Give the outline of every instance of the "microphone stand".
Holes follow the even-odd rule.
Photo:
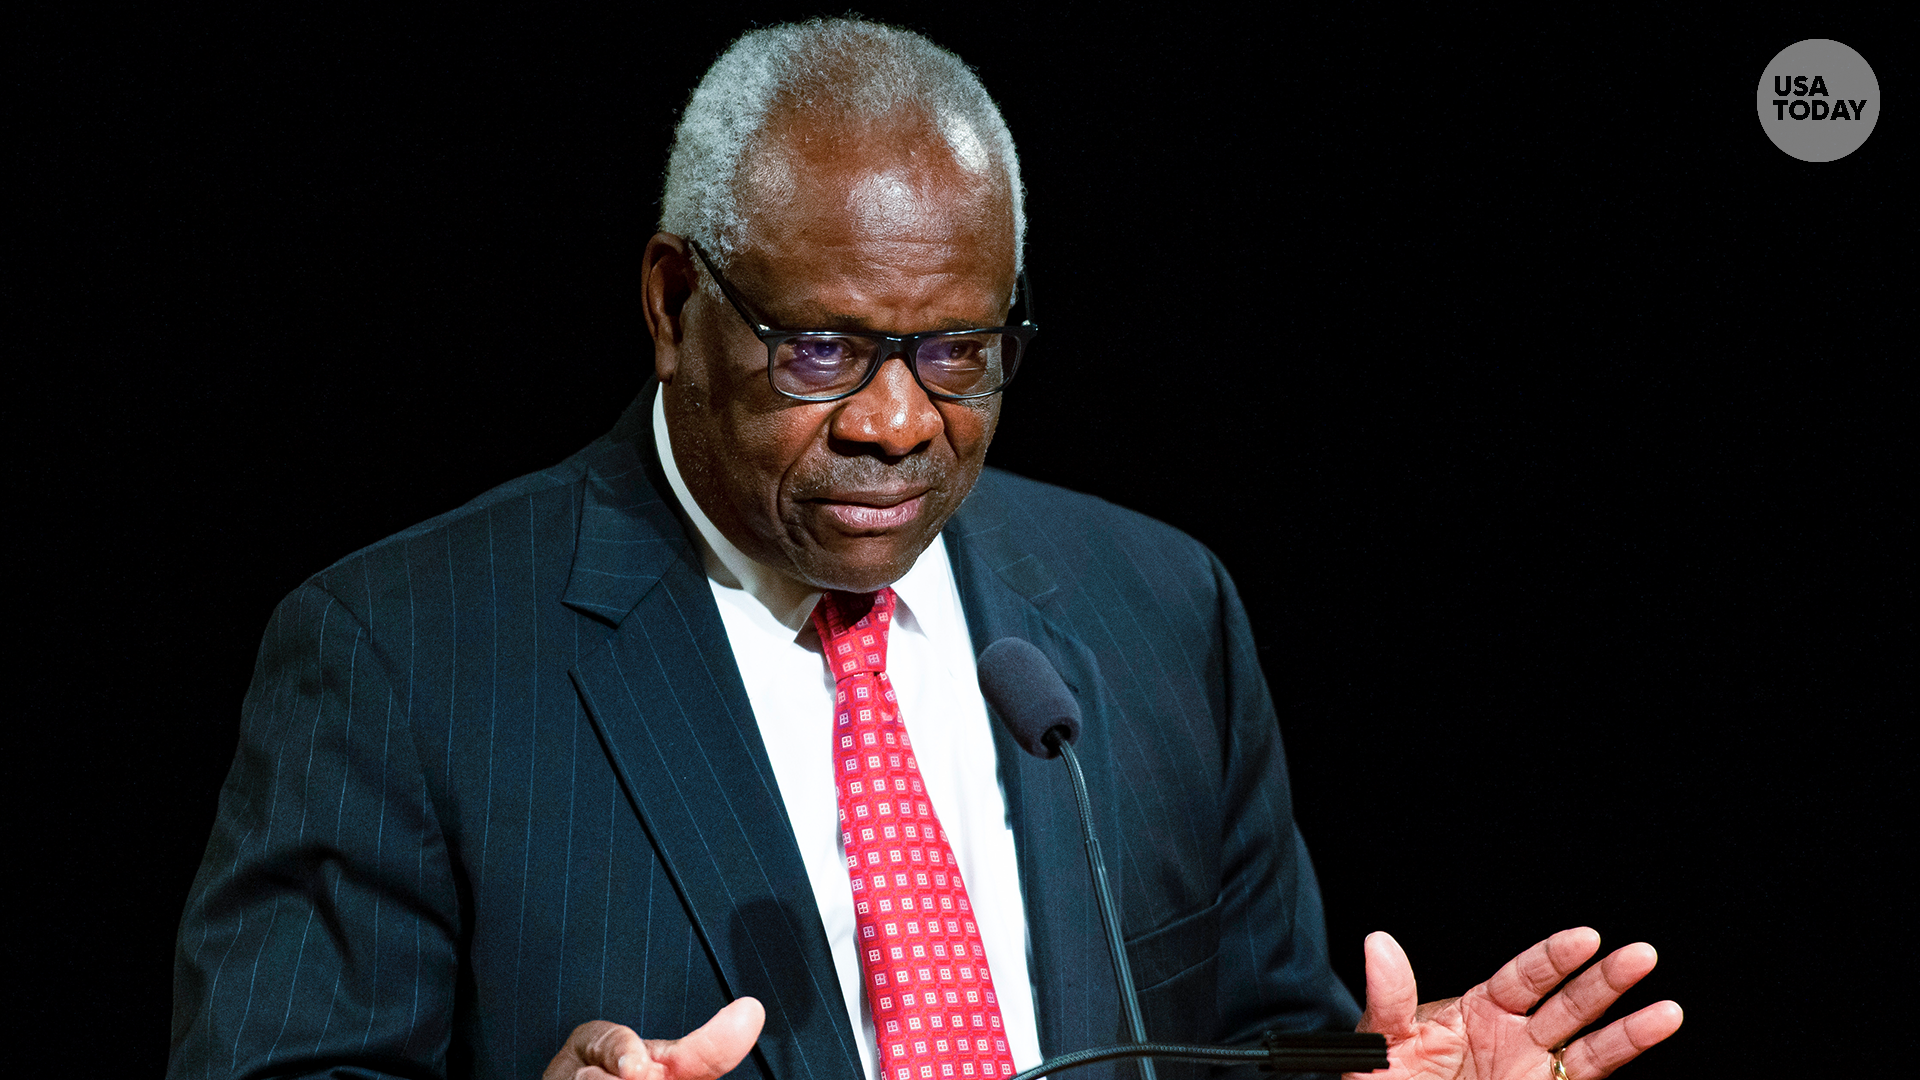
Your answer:
[[[1063,730],[1057,726],[1042,736],[1046,745],[1064,758],[1068,766],[1083,829],[1083,837],[1096,894],[1130,1034],[1135,1044],[1147,1044],[1143,1019],[1141,1015],[1104,862],[1094,829],[1090,801],[1083,774],[1070,742],[1063,735]],[[1151,1061],[1142,1055],[1138,1062],[1143,1080],[1158,1080]],[[1114,1053],[1111,1057],[1133,1056]]]
[[[1032,1080],[1085,1065],[1125,1058],[1137,1058],[1143,1080],[1157,1080],[1151,1057],[1219,1064],[1258,1063],[1265,1072],[1360,1072],[1389,1067],[1384,1036],[1373,1033],[1345,1033],[1267,1034],[1262,1046],[1237,1048],[1148,1042],[1100,846],[1093,827],[1090,800],[1082,771],[1064,726],[1047,730],[1042,741],[1066,761],[1077,802],[1087,856],[1132,1044],[1081,1050],[1053,1058],[1010,1079]]]

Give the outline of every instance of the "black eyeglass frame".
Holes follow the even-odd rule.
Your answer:
[[[861,393],[890,358],[901,354],[914,380],[931,399],[950,401],[978,400],[1001,392],[1014,380],[1031,338],[1039,329],[1031,318],[1033,311],[1030,287],[1024,268],[1018,275],[1015,302],[1025,302],[1028,316],[1017,325],[932,331],[897,337],[870,331],[786,330],[773,328],[757,318],[716,268],[699,244],[689,237],[688,244],[736,312],[768,349],[767,375],[770,387],[778,394],[791,400],[812,403],[837,401]],[[1008,335],[1018,338],[1020,354],[999,385],[984,392],[957,395],[935,390],[922,379],[915,359],[921,342],[942,337],[989,333]],[[793,338],[823,338],[857,337],[879,342],[881,347],[856,386],[827,396],[804,396],[782,389],[773,378],[779,345]]]

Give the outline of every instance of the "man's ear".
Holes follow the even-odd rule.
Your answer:
[[[648,242],[643,257],[643,304],[646,321],[653,341],[655,374],[662,383],[670,382],[677,370],[686,339],[683,313],[697,283],[692,254],[686,240],[673,234],[661,232],[654,235]]]

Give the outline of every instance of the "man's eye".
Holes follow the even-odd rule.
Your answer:
[[[779,354],[779,366],[791,372],[797,377],[811,379],[836,376],[861,364],[864,352],[871,352],[871,347],[863,349],[861,342],[849,338],[829,337],[795,337],[784,342]]]
[[[790,343],[794,363],[818,366],[830,366],[846,363],[852,359],[854,351],[846,338],[799,338]]]
[[[986,337],[976,335],[938,338],[924,343],[918,351],[919,363],[937,365],[947,368],[974,368],[983,364],[992,344]]]
[[[860,339],[827,335],[788,338],[781,343],[774,370],[775,383],[791,393],[809,395],[836,388],[858,379],[873,348],[872,344]]]

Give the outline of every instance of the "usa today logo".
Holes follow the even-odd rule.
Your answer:
[[[1802,161],[1829,162],[1849,155],[1867,140],[1878,120],[1881,104],[1878,84],[1873,71],[1861,55],[1843,43],[1828,39],[1807,39],[1788,46],[1773,58],[1762,74],[1757,93],[1758,116],[1763,129],[1778,149]]]

